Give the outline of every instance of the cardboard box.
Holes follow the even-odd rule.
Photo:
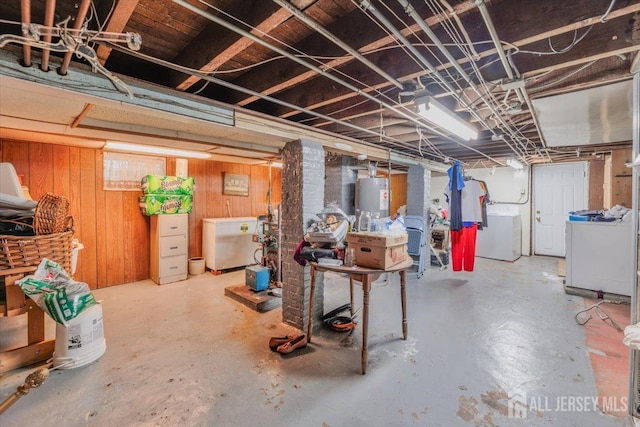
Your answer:
[[[193,203],[192,196],[186,195],[144,195],[139,197],[139,206],[143,215],[178,214],[186,214],[191,213]]]
[[[359,232],[357,233],[347,233],[346,240],[349,247],[355,249],[355,261],[356,265],[363,267],[375,268],[385,270],[403,262],[409,257],[407,251],[408,233],[396,234],[387,234],[371,232]]]
[[[194,177],[188,177],[166,176],[150,175],[142,177],[141,186],[144,194],[173,195],[193,195],[194,191]]]

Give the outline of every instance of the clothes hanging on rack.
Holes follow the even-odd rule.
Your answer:
[[[466,225],[460,230],[450,232],[451,246],[451,259],[453,271],[462,271],[462,270],[470,272],[474,270],[475,253],[477,229],[477,223],[473,223],[470,225]]]
[[[446,171],[449,177],[449,182],[445,193],[446,199],[449,204],[449,208],[450,230],[460,230],[462,226],[461,196],[461,192],[465,185],[461,167],[459,161],[454,161],[453,165]]]
[[[482,231],[483,227],[488,227],[489,225],[488,223],[487,206],[491,201],[490,196],[486,182],[481,180],[477,180],[485,194],[482,200],[482,225],[479,224],[478,229]]]
[[[470,179],[464,182],[464,186],[460,191],[460,214],[462,222],[460,227],[456,229],[452,224],[450,233],[451,241],[451,245],[452,265],[453,271],[473,271],[474,266],[476,239],[478,224],[483,224],[483,214],[482,203],[485,197],[485,192],[479,182],[473,179]],[[454,193],[452,189],[457,182],[452,182],[459,177],[452,172],[449,184],[445,190],[446,199],[450,202],[450,210],[453,209],[453,197]]]

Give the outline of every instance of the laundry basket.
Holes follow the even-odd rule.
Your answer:
[[[34,266],[38,266],[43,258],[47,258],[61,265],[67,272],[71,272],[72,257],[73,251],[73,227],[67,231],[48,235],[28,236],[0,235],[0,270]]]

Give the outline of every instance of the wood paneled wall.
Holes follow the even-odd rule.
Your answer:
[[[628,208],[632,207],[632,170],[625,165],[633,161],[632,148],[624,149],[613,150],[611,154],[611,175],[610,179],[611,185],[611,206],[622,205]]]
[[[79,253],[77,270],[74,279],[87,283],[92,289],[149,279],[149,218],[142,215],[138,207],[138,201],[141,191],[103,191],[103,155],[102,150],[22,141],[0,140],[0,162],[11,162],[36,201],[47,192],[67,196],[75,226],[75,236],[85,247]],[[196,185],[193,210],[189,218],[190,231],[189,240],[189,257],[202,256],[202,218],[237,216],[256,216],[268,213],[269,168],[265,166],[254,166],[206,160],[193,160],[189,159],[189,176],[194,176]],[[249,196],[222,196],[223,172],[248,174],[250,178]],[[271,201],[275,210],[281,199],[281,169],[271,168]],[[175,174],[175,158],[167,158],[167,175]]]
[[[390,215],[392,215],[402,206],[407,204],[407,174],[392,174],[390,180],[391,199],[390,202]]]

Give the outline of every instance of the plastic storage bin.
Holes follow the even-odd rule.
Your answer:
[[[578,215],[570,214],[569,216],[569,220],[572,221],[589,221],[590,217],[588,216]]]

